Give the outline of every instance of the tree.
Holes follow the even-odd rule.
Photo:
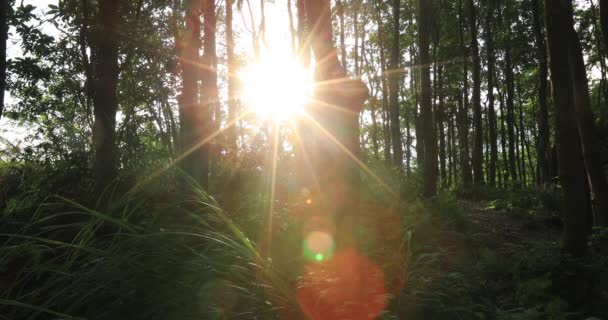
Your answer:
[[[0,119],[2,118],[2,114],[4,109],[4,94],[6,89],[7,51],[8,27],[9,25],[8,20],[8,16],[11,4],[9,0],[4,0],[0,6]]]
[[[462,0],[459,0],[458,5],[460,49],[461,49],[463,62],[463,92],[459,95],[458,104],[459,103],[457,120],[458,124],[458,136],[460,150],[459,155],[459,160],[462,178],[461,177],[462,183],[465,187],[470,186],[473,180],[470,163],[469,145],[468,106],[468,68],[469,52],[466,48],[464,38],[464,18],[462,4]]]
[[[555,114],[556,144],[558,155],[560,181],[564,192],[564,219],[563,248],[565,252],[575,257],[583,257],[587,251],[587,217],[588,207],[585,176],[581,174],[581,169],[585,167],[580,156],[581,148],[576,120],[572,83],[573,79],[569,66],[569,36],[571,26],[563,22],[568,21],[566,0],[545,1],[545,10],[547,29],[548,50],[550,60],[549,67],[551,72],[552,92]]]
[[[401,74],[398,70],[400,63],[400,7],[400,0],[393,0],[392,6],[393,12],[393,35],[390,60],[389,83],[390,126],[393,155],[393,165],[397,168],[401,169],[403,160],[403,152],[400,125],[399,98],[399,85]]]
[[[101,191],[107,187],[114,179],[117,173],[116,122],[116,115],[118,108],[117,88],[119,75],[118,48],[119,31],[121,26],[120,21],[120,0],[100,0],[97,18],[97,24],[94,44],[96,53],[94,89],[94,110],[93,143],[95,152],[94,167],[96,190]]]
[[[600,5],[600,20],[602,32],[603,37],[605,46],[608,46],[608,0],[601,0],[599,1]]]
[[[480,185],[484,183],[483,164],[483,129],[481,104],[480,100],[481,90],[481,80],[480,73],[481,67],[477,35],[477,27],[476,10],[474,0],[469,0],[469,28],[471,39],[471,54],[473,62],[473,91],[472,100],[474,116],[474,141],[472,157],[473,173],[473,180],[476,185]]]
[[[237,116],[237,104],[236,65],[234,54],[233,14],[233,0],[226,0],[226,32],[226,51],[228,74],[227,85],[228,97],[227,101],[228,107],[228,114],[229,122],[234,121]],[[233,123],[227,130],[228,145],[233,153],[237,154],[237,124]]]
[[[198,80],[200,76],[199,65],[200,36],[201,26],[200,17],[202,8],[199,0],[187,0],[185,17],[186,23],[186,29],[182,40],[183,46],[181,59],[182,67],[182,89],[180,103],[181,153],[185,155],[181,164],[183,171],[189,175],[195,181],[205,188],[208,183],[208,166],[209,160],[208,143],[202,146],[198,144],[204,141],[209,119],[209,112],[202,107],[198,100]]]
[[[367,97],[367,87],[359,80],[346,80],[346,70],[341,66],[335,49],[332,42],[332,31],[328,0],[306,0],[305,5],[309,28],[315,27],[315,32],[311,34],[310,43],[317,63],[316,68],[317,81],[324,84],[317,87],[315,91],[315,97],[324,103],[341,107],[339,108],[313,108],[309,112],[319,126],[316,128],[317,148],[313,154],[313,169],[319,179],[319,192],[312,197],[318,197],[326,212],[335,213],[336,219],[346,219],[357,207],[358,190],[360,182],[359,170],[356,163],[350,156],[358,157],[360,153],[359,136],[359,114]],[[337,79],[341,81],[332,81]]]
[[[431,30],[432,22],[434,18],[433,13],[433,1],[427,0],[418,0],[418,39],[420,55],[421,105],[422,129],[424,136],[423,180],[424,178],[423,194],[428,197],[434,196],[437,192],[438,166],[437,151],[436,132],[434,123],[432,105],[432,97],[430,73],[430,69],[431,59],[429,53]]]
[[[508,143],[508,151],[509,171],[511,176],[511,180],[514,182],[518,180],[517,171],[515,145],[516,147],[515,122],[514,102],[515,96],[515,90],[511,48],[512,34],[510,20],[508,14],[511,12],[507,12],[506,35],[506,39],[504,39],[504,58],[505,62],[504,66],[505,79],[507,88],[506,93],[506,120]],[[505,7],[506,11],[509,7]]]
[[[596,222],[599,226],[608,227],[608,186],[602,166],[601,149],[597,146],[601,145],[596,135],[593,114],[591,110],[591,105],[585,64],[580,41],[574,26],[572,2],[564,4],[566,10],[567,26],[568,52],[570,70],[572,75],[572,79],[574,99],[574,105],[580,138],[584,162],[592,195],[591,197],[593,202]]]
[[[488,97],[488,123],[490,150],[490,160],[488,174],[488,180],[491,186],[496,186],[496,169],[498,161],[497,130],[497,124],[495,108],[494,82],[495,72],[494,33],[493,32],[492,23],[495,11],[495,5],[494,0],[488,0],[488,4],[485,22],[487,61],[487,75]]]
[[[539,0],[532,0],[533,18],[533,27],[538,59],[539,81],[538,94],[539,110],[538,119],[539,127],[537,151],[538,165],[540,176],[540,180],[541,184],[549,184],[551,179],[549,171],[550,143],[550,133],[547,100],[548,75],[547,58],[547,49],[541,23],[540,9]]]

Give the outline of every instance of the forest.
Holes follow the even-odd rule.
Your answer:
[[[608,0],[0,0],[0,319],[304,319],[319,320],[408,319],[595,320],[608,318]]]

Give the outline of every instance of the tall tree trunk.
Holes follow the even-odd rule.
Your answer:
[[[478,44],[477,33],[478,35],[477,27],[476,10],[474,0],[469,0],[469,29],[471,40],[471,54],[473,62],[473,91],[472,100],[474,116],[474,141],[472,157],[473,177],[475,185],[481,185],[484,183],[483,162],[483,133],[482,112],[480,99],[481,91],[481,79],[480,75],[481,65]]]
[[[492,187],[496,187],[496,169],[498,160],[497,129],[497,124],[495,108],[494,83],[495,69],[494,34],[493,36],[492,22],[494,15],[494,1],[490,0],[488,3],[487,13],[485,22],[487,59],[487,66],[488,70],[487,74],[488,90],[488,123],[490,150],[490,158],[488,176],[489,183]]]
[[[525,133],[523,109],[523,101],[521,96],[522,89],[520,85],[519,78],[518,76],[517,83],[517,90],[519,109],[519,126],[518,130],[520,149],[519,147],[521,159],[521,170],[520,168],[521,175],[522,185],[525,189],[527,181],[526,165],[525,156]]]
[[[509,157],[507,151],[507,142],[508,138],[507,134],[505,121],[506,119],[505,110],[504,93],[499,90],[499,98],[500,100],[499,105],[501,117],[501,152],[503,160],[504,173],[502,174],[503,180],[503,188],[507,188],[510,175],[510,164]]]
[[[391,123],[391,136],[393,155],[393,165],[400,169],[402,168],[403,156],[400,123],[399,100],[399,85],[401,74],[398,70],[400,65],[400,43],[399,39],[400,33],[399,27],[400,23],[400,0],[393,0],[392,6],[393,8],[393,35],[390,62],[391,69],[389,75],[389,99]]]
[[[6,88],[6,82],[7,56],[7,50],[8,28],[8,16],[10,8],[9,0],[3,0],[0,6],[0,118],[1,120],[4,108],[4,97]]]
[[[600,7],[600,20],[602,32],[604,43],[605,46],[608,47],[608,0],[601,0],[599,1]]]
[[[181,139],[180,148],[182,154],[187,154],[182,161],[182,170],[203,187],[206,188],[208,183],[208,165],[209,159],[208,143],[202,146],[197,146],[206,136],[207,128],[209,121],[209,112],[198,102],[198,81],[200,72],[198,67],[199,63],[200,38],[201,24],[200,20],[201,10],[201,3],[198,1],[189,1],[186,10],[185,18],[186,20],[186,28],[183,41],[185,47],[181,50],[182,54],[182,90],[180,104],[180,117]]]
[[[298,55],[304,67],[308,67],[310,64],[310,57],[311,51],[308,37],[310,33],[307,26],[309,24],[308,19],[305,8],[305,0],[296,0],[298,22],[297,26],[298,40]]]
[[[297,56],[297,44],[296,46],[297,32],[294,23],[292,8],[292,4],[291,0],[287,0],[287,7],[289,22],[290,32],[291,36],[291,40],[292,54],[296,56]]]
[[[509,29],[505,45],[505,72],[507,89],[506,96],[506,121],[508,137],[508,147],[509,169],[512,181],[518,181],[517,170],[516,145],[515,123],[514,108],[514,98],[515,94],[513,74],[511,58],[511,33]]]
[[[545,1],[545,12],[547,28],[548,50],[550,58],[550,64],[553,100],[555,111],[556,144],[559,160],[559,175],[564,194],[564,216],[565,220],[563,238],[563,250],[575,257],[583,257],[587,251],[587,219],[588,205],[586,191],[587,187],[585,177],[579,173],[584,164],[580,156],[581,148],[576,121],[572,83],[573,79],[570,72],[568,54],[569,50],[568,37],[571,31],[571,26],[567,25],[568,17],[566,6],[563,1]]]
[[[386,60],[384,42],[384,30],[380,16],[379,11],[376,11],[375,17],[378,28],[379,52],[379,57],[381,68],[382,103],[383,126],[384,146],[383,150],[384,152],[384,158],[387,165],[392,164],[391,151],[392,142],[391,140],[390,121],[389,112],[388,91],[387,80]]]
[[[455,133],[454,116],[455,112],[453,107],[450,107],[450,111],[448,119],[448,134],[447,138],[449,143],[448,144],[449,171],[448,176],[448,187],[453,185],[456,179],[455,176],[456,169],[455,162],[456,164],[455,157]]]
[[[540,183],[546,185],[551,182],[551,178],[549,169],[550,147],[550,131],[548,110],[547,101],[548,76],[547,57],[547,48],[545,42],[545,37],[542,29],[539,0],[532,0],[533,16],[533,28],[535,36],[536,46],[539,63],[539,88],[538,86],[539,102],[538,127],[539,128],[538,137],[537,155],[538,163],[538,167],[540,175]]]
[[[420,51],[420,70],[421,92],[421,106],[422,128],[424,136],[423,177],[423,194],[428,197],[436,195],[437,191],[438,165],[436,133],[433,116],[432,103],[432,97],[430,73],[430,66],[431,60],[429,54],[429,49],[434,7],[433,9],[433,0],[419,0],[418,3],[418,40]]]
[[[347,70],[348,69],[347,64],[346,56],[345,35],[344,12],[344,8],[343,4],[341,0],[337,0],[336,3],[336,9],[339,20],[340,34],[340,41],[341,59],[342,67],[346,69]]]
[[[117,172],[117,159],[116,134],[115,130],[116,124],[116,115],[118,108],[117,88],[119,75],[118,50],[118,38],[120,27],[120,0],[101,0],[99,3],[95,47],[96,52],[94,108],[93,142],[95,153],[94,165],[95,187],[98,192],[102,191],[115,179]]]
[[[441,183],[444,188],[448,188],[448,178],[446,156],[446,142],[445,127],[444,127],[446,115],[445,109],[444,92],[443,66],[439,65],[437,68],[437,78],[434,80],[437,81],[438,103],[436,110],[436,116],[437,127],[439,135],[439,151],[440,171]],[[437,65],[437,61],[434,63]]]
[[[333,213],[339,227],[336,238],[339,246],[348,245],[355,217],[354,213],[358,208],[358,202],[360,182],[359,169],[356,163],[350,156],[359,157],[360,153],[359,136],[359,114],[368,95],[367,89],[361,80],[344,80],[348,74],[340,65],[338,56],[332,42],[332,28],[330,14],[330,0],[307,0],[305,9],[309,19],[309,27],[315,27],[315,32],[311,34],[311,45],[317,65],[316,80],[326,84],[315,87],[315,95],[318,100],[349,110],[345,112],[328,108],[309,108],[308,112],[314,119],[319,127],[315,129],[316,142],[317,146],[312,158],[313,168],[318,178],[318,188],[311,186],[310,190],[319,190],[311,195],[318,198],[323,212]]]
[[[235,63],[234,52],[233,18],[233,0],[226,0],[226,50],[228,73],[227,87],[228,95],[228,122],[232,123],[237,116],[237,96],[236,92],[237,86],[235,82],[235,78],[237,70],[237,67]],[[227,128],[228,145],[230,148],[232,153],[236,155],[237,151],[237,123],[234,123]],[[294,27],[290,24],[292,28]]]
[[[591,109],[591,104],[589,92],[588,83],[583,55],[582,48],[578,35],[574,27],[572,3],[563,0],[566,7],[567,31],[569,46],[568,54],[572,76],[572,81],[574,93],[574,103],[585,167],[587,171],[588,179],[590,185],[596,221],[599,226],[608,227],[608,185],[602,168],[601,149],[601,144],[595,132],[594,118]]]
[[[468,72],[469,52],[466,48],[464,40],[464,20],[462,4],[462,0],[459,0],[459,7],[460,47],[463,54],[463,88],[462,99],[458,99],[459,103],[458,120],[458,132],[459,136],[460,158],[459,160],[461,169],[462,180],[462,184],[466,187],[470,186],[473,180],[471,169],[469,149],[468,104]]]
[[[354,60],[355,76],[360,76],[359,51],[359,12],[361,0],[353,0],[353,23],[354,43],[353,52]]]
[[[219,131],[221,123],[221,105],[219,102],[217,62],[216,47],[216,34],[217,20],[215,10],[215,0],[203,0],[203,53],[202,59],[203,67],[200,71],[201,75],[201,88],[200,103],[203,111],[206,115],[208,125],[203,127],[204,131],[203,137],[208,138],[214,132]],[[211,141],[202,148],[207,151],[206,169],[208,177],[212,156],[211,149],[212,144]],[[262,22],[260,35],[265,43],[264,34],[264,22]],[[202,186],[208,188],[208,178],[204,178]],[[264,1],[261,0],[262,7]]]

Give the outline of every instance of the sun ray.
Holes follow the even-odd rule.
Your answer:
[[[320,185],[317,175],[313,168],[310,156],[300,135],[300,129],[293,121],[289,123],[291,127],[295,133],[296,142],[299,149],[301,151],[299,155],[303,157],[304,161],[310,172],[315,186],[318,189]]]
[[[267,256],[270,256],[271,250],[272,237],[273,219],[275,205],[276,185],[277,170],[278,158],[278,149],[280,134],[280,127],[276,123],[272,124],[273,132],[272,164],[271,169],[270,201],[269,210],[267,218],[267,240],[266,245],[267,253],[266,251]]]
[[[145,178],[143,179],[130,189],[127,193],[137,190],[143,185],[148,182],[159,176],[174,166],[179,162],[184,159],[198,149],[209,142],[231,126],[233,125],[251,113],[252,112],[248,110],[244,110],[243,112],[227,123],[225,127],[218,129],[212,133],[208,136],[202,139],[197,143],[186,150],[181,154],[164,166],[151,173]]]
[[[350,157],[361,169],[375,180],[388,192],[394,197],[398,197],[397,193],[392,190],[389,186],[364,163],[357,157],[345,146],[330,132],[325,128],[315,119],[307,113],[303,113],[304,116],[329,139],[338,146],[338,148]]]

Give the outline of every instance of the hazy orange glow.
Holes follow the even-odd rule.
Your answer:
[[[351,248],[337,251],[331,259],[321,262],[312,262],[307,266],[297,292],[297,299],[303,311],[310,320],[318,320],[349,319],[353,320],[376,319],[382,312],[386,306],[387,300],[387,295],[384,285],[384,275],[381,269],[374,263]]]

